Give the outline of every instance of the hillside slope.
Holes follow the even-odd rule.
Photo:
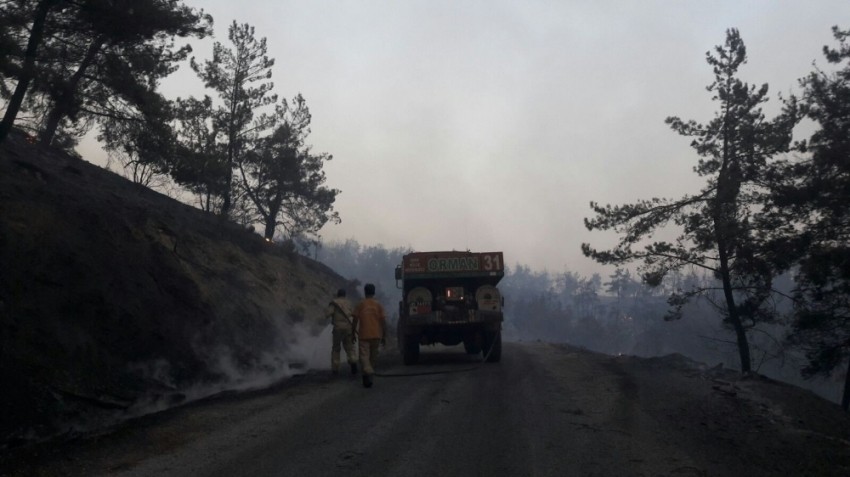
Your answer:
[[[289,375],[292,361],[301,359],[294,344],[298,336],[318,333],[323,307],[334,290],[346,282],[329,268],[264,241],[253,233],[143,187],[70,155],[28,143],[22,135],[14,134],[0,148],[0,371],[2,420],[0,424],[0,446],[106,425],[120,419],[177,404],[224,389],[249,386],[252,381],[270,382]]]

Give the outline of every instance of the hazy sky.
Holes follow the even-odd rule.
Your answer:
[[[713,77],[704,53],[724,41],[726,28],[738,28],[748,48],[749,62],[741,71],[747,82],[769,83],[772,97],[766,111],[777,109],[776,93],[797,92],[797,79],[811,71],[813,60],[823,66],[822,45],[833,45],[830,26],[850,27],[849,1],[463,1],[373,1],[187,0],[214,15],[216,40],[227,44],[226,27],[234,20],[256,26],[257,34],[268,38],[269,55],[276,59],[273,80],[277,94],[290,98],[302,92],[313,115],[311,142],[316,152],[330,152],[335,158],[326,165],[329,186],[342,189],[335,206],[343,223],[323,228],[323,241],[355,238],[362,243],[427,250],[504,251],[507,264],[521,263],[555,272],[569,270],[587,274],[600,268],[580,254],[580,243],[611,244],[614,239],[585,230],[582,219],[590,215],[589,202],[620,203],[653,197],[680,197],[703,184],[692,171],[697,159],[687,143],[663,123],[669,115],[706,122],[716,109],[705,89]],[[203,86],[187,66],[165,85],[168,96],[204,95]],[[195,44],[196,57],[209,57],[211,42]]]

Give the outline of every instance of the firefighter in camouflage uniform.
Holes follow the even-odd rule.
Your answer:
[[[354,328],[352,322],[352,317],[351,304],[346,297],[346,291],[343,289],[339,289],[336,298],[330,302],[326,311],[326,316],[331,322],[333,326],[332,335],[331,370],[333,374],[338,374],[340,365],[340,348],[344,348],[351,370],[351,374],[356,374],[358,370],[357,361],[357,357],[354,353]]]

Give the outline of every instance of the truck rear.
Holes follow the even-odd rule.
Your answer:
[[[446,251],[442,252],[419,252],[403,255],[402,264],[396,268],[397,285],[402,291],[402,298],[399,305],[398,346],[406,366],[418,362],[420,346],[438,343],[451,346],[463,343],[466,352],[470,354],[482,353],[488,362],[499,362],[501,355],[501,329],[504,301],[496,285],[504,277],[504,262],[502,252],[488,252],[484,253]]]

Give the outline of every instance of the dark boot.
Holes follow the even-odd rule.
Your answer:
[[[368,388],[372,387],[372,379],[371,375],[363,374],[362,378],[363,384],[364,387]]]
[[[352,375],[356,375],[358,371],[358,367],[356,363],[350,363],[351,373]]]

